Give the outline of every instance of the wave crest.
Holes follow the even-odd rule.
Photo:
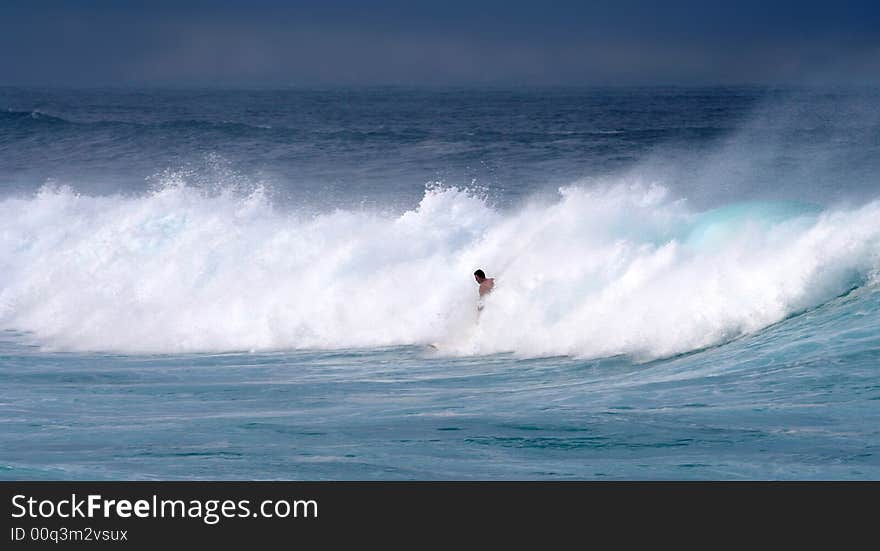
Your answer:
[[[276,209],[260,190],[209,194],[184,185],[167,185],[142,196],[81,196],[66,188],[45,188],[32,197],[0,200],[0,326],[32,332],[43,345],[64,349],[161,352],[302,348],[337,348],[440,343],[445,353],[474,354],[510,351],[523,355],[569,355],[591,357],[624,354],[646,358],[672,355],[714,345],[773,324],[798,311],[814,307],[876,276],[880,263],[880,204],[873,202],[854,209],[826,210],[795,203],[750,203],[695,213],[661,186],[636,182],[596,187],[568,186],[551,200],[535,201],[513,211],[500,211],[467,189],[429,187],[416,209],[392,214],[363,210],[293,212]],[[498,279],[477,324],[476,287],[471,274],[478,267]]]

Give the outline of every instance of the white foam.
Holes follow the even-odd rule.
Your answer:
[[[83,197],[66,188],[45,188],[33,197],[0,200],[0,327],[31,331],[43,345],[62,349],[161,352],[365,347],[440,342],[444,353],[466,354],[511,351],[528,356],[565,354],[590,357],[623,354],[645,357],[665,356],[713,345],[781,320],[791,313],[823,303],[877,272],[880,261],[880,204],[770,221],[743,215],[712,241],[689,242],[688,230],[711,215],[691,212],[661,186],[619,183],[598,188],[568,186],[553,201],[535,202],[512,212],[500,212],[465,190],[430,188],[414,210],[393,215],[354,210],[303,214],[275,209],[262,194],[206,193],[181,185],[169,185],[146,196]],[[478,267],[497,278],[497,286],[476,324],[476,286],[471,274]]]

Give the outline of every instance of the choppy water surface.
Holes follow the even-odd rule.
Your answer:
[[[0,478],[13,479],[880,479],[880,192],[877,179],[880,138],[877,95],[863,91],[801,92],[759,89],[130,91],[4,90],[0,93],[0,243]],[[481,267],[498,282],[478,316],[472,271]]]

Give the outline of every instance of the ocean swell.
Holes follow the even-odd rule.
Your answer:
[[[499,210],[468,189],[430,187],[414,210],[391,213],[371,210],[299,211],[275,207],[261,190],[243,194],[233,190],[210,193],[172,182],[145,195],[86,196],[65,188],[45,187],[32,196],[0,199],[0,328],[28,331],[40,345],[54,349],[162,353],[166,352],[368,347],[433,343],[448,355],[511,352],[524,356],[564,355],[595,357],[623,354],[642,359],[669,356],[719,344],[754,332],[876,280],[880,259],[880,203],[874,201],[857,207],[833,209],[783,202],[738,204],[698,213],[662,186],[621,181],[601,186],[573,185],[512,210]],[[479,267],[498,280],[479,317],[472,272]]]

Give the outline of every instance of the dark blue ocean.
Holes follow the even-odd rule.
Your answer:
[[[6,89],[0,98],[0,479],[229,479],[342,480],[447,479],[880,479],[880,91],[869,89],[704,88],[358,88],[270,90]],[[476,268],[495,278],[495,288],[477,311]]]

